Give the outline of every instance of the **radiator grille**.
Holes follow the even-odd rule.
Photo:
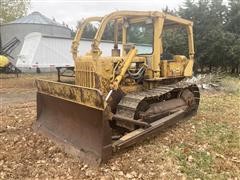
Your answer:
[[[99,79],[96,73],[96,70],[94,65],[93,62],[82,62],[80,61],[76,63],[75,73],[76,77],[75,81],[76,85],[82,86],[85,87],[95,88],[99,89]]]

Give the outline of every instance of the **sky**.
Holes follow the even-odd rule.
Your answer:
[[[171,9],[177,9],[181,5],[183,5],[184,0],[31,0],[31,8],[29,12],[30,13],[34,11],[38,11],[44,15],[50,18],[55,18],[56,21],[61,23],[63,22],[69,25],[69,27],[75,29],[77,21],[87,17],[94,16],[103,16],[111,12],[118,10],[153,10],[151,11],[160,10],[167,6]]]

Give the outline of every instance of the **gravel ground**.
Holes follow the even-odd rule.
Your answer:
[[[129,148],[122,152],[115,154],[108,163],[96,168],[90,167],[82,163],[77,159],[65,153],[52,142],[48,139],[33,132],[31,127],[36,118],[35,88],[32,85],[32,78],[21,77],[18,79],[1,79],[1,85],[0,93],[1,97],[0,144],[0,179],[47,179],[45,178],[69,179],[159,179],[240,179],[240,116],[239,112],[240,104],[240,94],[227,94],[222,92],[206,93],[202,93],[203,95],[198,115],[189,120],[167,130],[156,137]]]

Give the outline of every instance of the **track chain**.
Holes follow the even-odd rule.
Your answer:
[[[193,92],[195,98],[196,104],[197,107],[199,104],[200,99],[200,95],[199,90],[196,84],[187,83],[187,82],[182,81],[175,84],[167,85],[162,85],[158,87],[154,88],[150,90],[143,91],[136,93],[136,92],[125,95],[118,104],[116,114],[121,116],[126,117],[133,119],[134,119],[135,113],[139,111],[140,104],[145,102],[147,103],[151,103],[152,101],[159,102],[163,101],[168,100],[169,96],[170,95],[175,92],[179,93],[180,92],[184,89],[188,89]]]

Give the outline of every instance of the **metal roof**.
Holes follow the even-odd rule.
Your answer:
[[[23,17],[9,23],[10,24],[42,24],[49,25],[62,26],[64,25],[60,25],[62,24],[56,22],[56,21],[50,19],[43,15],[39,12],[33,12],[27,16]]]

